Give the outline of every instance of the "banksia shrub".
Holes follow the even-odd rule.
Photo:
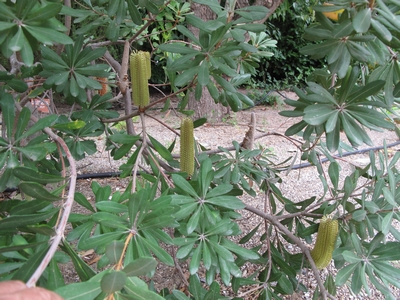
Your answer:
[[[151,76],[151,71],[150,52],[138,51],[136,52],[132,52],[130,56],[130,69],[132,89],[132,97],[134,105],[140,107],[144,107],[148,105],[150,101],[148,85],[148,80]]]
[[[181,124],[180,149],[180,168],[182,172],[186,172],[188,175],[192,175],[194,171],[194,131],[193,122],[191,118],[186,117],[182,120]]]
[[[315,245],[312,251],[311,250],[311,255],[318,269],[322,269],[328,266],[332,258],[332,254],[336,240],[338,232],[338,220],[332,220],[330,217],[324,216],[323,217],[320,222]]]

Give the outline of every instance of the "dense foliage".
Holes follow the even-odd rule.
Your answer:
[[[306,1],[284,1],[273,15],[266,21],[266,33],[273,39],[277,40],[277,47],[272,49],[274,56],[270,59],[263,59],[260,63],[257,74],[254,79],[256,85],[270,89],[284,89],[303,85],[316,68],[321,68],[324,64],[323,60],[311,60],[300,52],[301,48],[307,45],[307,40],[303,38],[305,30],[314,20],[314,12],[311,7],[318,2]]]
[[[367,130],[398,130],[394,121],[398,104],[400,68],[397,59],[400,27],[396,15],[400,6],[394,1],[342,2],[315,6],[316,22],[306,29],[305,37],[313,42],[301,49],[301,53],[316,59],[326,59],[327,68],[314,73],[305,90],[297,88],[298,101],[286,100],[286,104],[295,108],[280,114],[301,119],[287,130],[286,135],[302,152],[302,158],[314,165],[324,186],[324,194],[295,202],[279,191],[280,172],[288,169],[270,162],[267,149],[253,147],[254,131],[249,133],[250,144],[232,140],[232,147],[207,154],[201,146],[196,146],[195,167],[192,176],[179,170],[179,161],[173,154],[176,144],[164,145],[146,133],[146,121],[151,115],[155,103],[138,107],[132,106],[128,67],[131,48],[152,49],[151,57],[165,61],[165,74],[170,89],[180,100],[175,112],[183,119],[193,114],[187,108],[188,94],[193,93],[200,102],[204,88],[208,89],[213,99],[235,111],[253,105],[252,100],[235,89],[249,80],[260,60],[269,57],[276,43],[264,34],[265,26],[257,23],[268,11],[263,5],[231,10],[229,6],[221,7],[217,1],[195,0],[212,8],[216,19],[207,22],[190,13],[188,3],[181,1],[146,0],[80,1],[72,8],[53,1],[0,1],[0,51],[9,62],[0,73],[0,104],[2,116],[2,136],[0,140],[0,191],[17,188],[18,193],[0,202],[0,280],[18,279],[53,290],[67,299],[220,299],[222,286],[228,286],[237,297],[245,286],[252,285],[252,295],[261,299],[280,299],[285,295],[308,290],[300,275],[304,269],[311,269],[318,284],[313,297],[334,298],[337,286],[347,284],[353,293],[369,293],[371,284],[389,299],[394,299],[393,288],[400,288],[400,270],[391,262],[400,260],[400,232],[397,226],[400,195],[398,163],[400,152],[390,157],[386,147],[377,155],[370,153],[370,164],[343,178],[339,165],[332,153],[371,143]],[[112,192],[110,187],[92,183],[94,202],[75,190],[77,177],[75,162],[98,151],[92,138],[103,135],[113,160],[123,160],[120,176],[130,178],[125,191]],[[312,258],[309,245],[321,219],[330,215],[340,227],[333,254],[337,275],[322,276]],[[141,277],[155,275],[158,262],[171,266],[186,262],[190,275],[187,295],[179,290],[156,290]],[[243,209],[262,218],[265,223],[248,232],[241,232],[237,221]],[[261,211],[240,201],[241,194],[255,196],[257,190],[265,193],[267,211]],[[32,99],[50,99],[48,115],[38,119],[27,104]],[[71,261],[81,282],[65,284],[59,265]],[[72,106],[69,115],[55,114],[52,97],[58,97]],[[86,264],[79,253],[92,249],[99,257],[96,271]],[[116,100],[124,101],[125,113],[121,115],[110,109]],[[243,276],[241,269],[247,263],[256,264],[256,273]],[[140,116],[143,131],[137,133],[131,124],[133,116]],[[337,21],[330,20],[322,12],[344,10]],[[88,213],[70,213],[74,202],[86,209]],[[166,111],[172,107],[167,96],[157,101]],[[328,170],[324,171],[319,158],[322,154],[328,158]],[[180,24],[184,22],[199,30],[198,36]],[[114,125],[126,120],[126,131],[116,130]],[[170,33],[183,39],[173,41],[164,36]],[[193,122],[194,128],[203,125],[206,120],[200,119]],[[250,249],[244,246],[250,240],[258,245]],[[290,244],[296,245],[297,253],[287,250]],[[290,138],[300,134],[305,142]],[[120,61],[115,49],[123,49]],[[142,72],[148,80],[149,69]],[[205,274],[204,282],[200,281],[200,274]]]

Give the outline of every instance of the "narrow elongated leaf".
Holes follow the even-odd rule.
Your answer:
[[[390,42],[392,39],[392,35],[390,31],[380,22],[377,20],[373,18],[371,18],[371,25],[373,29],[376,33],[379,38],[384,40],[386,42]]]
[[[202,249],[202,242],[200,242],[200,243],[194,251],[189,264],[189,270],[191,275],[196,274],[199,268],[200,264]]]
[[[4,93],[0,102],[0,104],[2,111],[3,122],[4,122],[6,126],[7,136],[10,140],[12,136],[15,113],[14,100],[11,94],[7,93]]]
[[[94,221],[105,226],[112,228],[119,228],[128,229],[128,222],[126,219],[114,214],[106,212],[98,212],[92,215],[93,222]]]
[[[230,184],[221,184],[216,187],[210,190],[206,195],[206,199],[209,198],[211,198],[223,195],[228,193],[232,190],[233,186]]]
[[[65,252],[70,256],[73,263],[76,271],[81,281],[87,281],[91,278],[96,275],[96,272],[88,265],[82,259],[71,247],[67,241],[63,241],[61,246],[60,244],[61,249]]]
[[[94,300],[102,291],[100,286],[100,282],[81,282],[77,283],[72,283],[58,289],[54,291],[59,295],[65,300]]]
[[[61,199],[61,197],[53,194],[49,192],[40,184],[36,182],[22,182],[18,185],[21,190],[21,191],[30,196],[36,199],[44,200],[49,201],[57,201]]]
[[[82,193],[75,193],[74,200],[80,205],[84,207],[92,212],[95,212],[94,208],[92,206],[86,198]]]
[[[189,54],[200,53],[199,51],[192,48],[187,47],[183,44],[179,43],[172,43],[170,44],[165,44],[159,45],[158,49],[159,49],[166,52],[176,53],[185,54]]]
[[[50,245],[45,246],[47,247],[42,247],[42,249],[38,251],[27,260],[26,262],[12,277],[13,280],[20,280],[24,282],[27,282],[31,276],[36,270],[42,261],[46,254],[50,246]]]
[[[125,272],[128,277],[135,276],[143,276],[155,270],[156,266],[157,266],[157,262],[154,258],[150,257],[140,257],[132,262],[126,266],[123,270]]]
[[[207,61],[205,60],[203,60],[203,61],[199,68],[198,75],[198,81],[200,85],[204,87],[205,86],[209,83],[209,66]]]
[[[315,105],[308,106],[304,111],[304,118],[303,116],[304,121],[311,125],[321,125],[325,123],[331,116],[336,114],[337,113],[334,107],[330,104],[313,104]]]
[[[191,294],[196,299],[204,299],[205,291],[205,290],[201,285],[200,280],[197,274],[193,274],[195,275],[191,275],[189,279],[189,290]]]
[[[44,44],[52,45],[54,43],[67,44],[71,44],[74,42],[73,41],[70,37],[65,34],[50,28],[36,26],[26,25],[24,28],[35,38],[40,42]]]
[[[114,241],[107,245],[106,250],[106,255],[110,263],[116,264],[121,258],[122,253],[123,255],[124,243],[120,241]]]
[[[0,228],[3,229],[11,229],[20,228],[29,225],[33,225],[42,221],[46,220],[54,215],[59,209],[60,208],[53,208],[53,209],[41,213],[37,213],[30,215],[17,215],[8,217],[1,220],[0,221]]]
[[[354,18],[352,23],[354,30],[358,33],[363,33],[367,32],[371,24],[371,15],[372,11],[371,8],[367,7],[360,11],[358,11]]]
[[[329,176],[332,183],[336,190],[338,188],[339,176],[339,164],[336,162],[331,162],[329,166],[328,171]]]
[[[98,209],[104,212],[115,213],[123,213],[128,212],[128,208],[127,206],[116,202],[110,201],[100,201],[95,204],[97,209]]]
[[[49,277],[46,288],[50,290],[54,290],[65,285],[64,279],[62,274],[55,259],[56,258],[52,258],[47,269],[48,271]]]
[[[58,117],[56,114],[52,114],[50,115],[40,119],[28,130],[19,138],[22,139],[23,139],[47,127],[49,127],[55,122]]]
[[[79,247],[83,250],[95,249],[96,247],[103,246],[111,242],[119,239],[123,236],[124,232],[108,232],[110,233],[105,233],[100,235],[94,236],[82,241],[79,243]]]
[[[149,138],[156,151],[161,155],[161,157],[168,161],[174,160],[173,159],[172,155],[169,151],[166,147],[165,147],[158,141],[154,138],[152,136],[148,135]]]
[[[358,100],[364,99],[372,95],[374,95],[378,93],[384,86],[385,85],[385,81],[381,80],[376,80],[366,84],[365,86],[360,89],[357,90],[350,94],[346,102],[351,103]]]
[[[211,198],[205,200],[205,202],[210,203],[214,205],[223,207],[234,210],[237,209],[241,209],[245,207],[245,206],[242,201],[237,198],[233,196],[219,196]]]
[[[110,294],[121,290],[125,284],[127,277],[127,276],[124,272],[120,271],[114,271],[104,275],[100,283],[102,291],[108,294]]]
[[[196,191],[193,188],[182,176],[175,174],[171,174],[172,178],[176,186],[196,199],[199,198]],[[173,203],[175,198],[173,198]]]
[[[128,10],[132,20],[136,25],[142,25],[142,19],[141,15],[138,10],[133,0],[127,0]]]
[[[346,282],[353,273],[356,268],[357,268],[358,264],[359,263],[354,263],[356,264],[351,264],[346,266],[338,271],[338,273],[336,277],[336,284],[337,286],[341,286],[346,283]]]
[[[167,265],[172,266],[174,265],[174,262],[171,256],[161,247],[157,244],[149,240],[144,238],[140,238],[140,241],[148,247],[154,254],[159,260]]]
[[[225,247],[232,252],[236,254],[245,260],[253,260],[258,259],[261,257],[255,252],[239,246],[235,243],[227,239],[223,238],[221,244],[221,245]]]

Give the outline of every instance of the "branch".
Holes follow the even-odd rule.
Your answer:
[[[258,209],[247,204],[245,204],[245,209],[265,219],[266,220],[286,235],[300,248],[302,252],[307,258],[310,264],[319,288],[323,299],[325,299],[328,297],[332,299],[336,299],[330,295],[325,288],[320,276],[319,272],[311,256],[310,250],[306,246],[301,240],[297,237],[281,223],[279,221],[274,215],[267,214],[259,210]]]
[[[63,212],[59,223],[55,230],[56,233],[53,239],[52,239],[50,247],[48,251],[38,267],[29,279],[26,284],[29,287],[34,287],[36,283],[40,278],[52,258],[57,250],[58,246],[63,238],[68,219],[73,205],[76,185],[77,173],[75,161],[68,147],[62,138],[57,135],[49,128],[45,128],[44,132],[57,143],[61,146],[65,153],[70,165],[70,178],[69,189],[66,201],[62,207]],[[34,122],[38,122],[39,119],[33,115],[31,115],[31,120]],[[15,103],[17,109],[21,112],[22,108],[19,103]]]

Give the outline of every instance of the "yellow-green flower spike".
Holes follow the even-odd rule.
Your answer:
[[[148,80],[151,76],[150,59],[150,52],[138,51],[136,52],[132,52],[130,56],[130,69],[132,89],[132,97],[134,105],[140,107],[144,107],[148,105],[150,101],[149,91],[148,86]]]
[[[194,131],[193,122],[191,118],[186,117],[182,120],[181,124],[180,149],[180,168],[182,172],[186,172],[190,177],[194,171]]]
[[[338,220],[332,220],[330,217],[324,216],[323,217],[320,222],[315,245],[312,251],[311,250],[311,255],[314,261],[317,268],[319,269],[323,269],[328,266],[332,258],[332,255],[337,237],[338,231]]]

